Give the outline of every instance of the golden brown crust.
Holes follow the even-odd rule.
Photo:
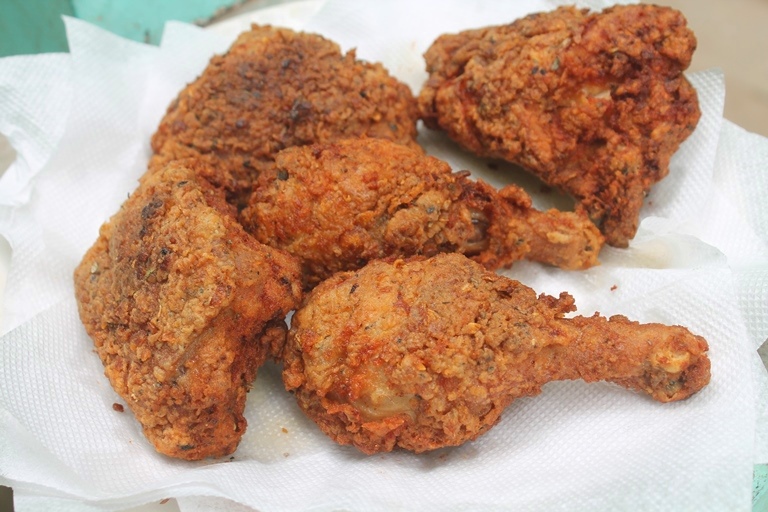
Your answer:
[[[502,158],[522,165],[547,183],[571,193],[603,232],[609,244],[624,248],[637,231],[639,210],[650,187],[668,174],[669,160],[682,141],[694,130],[700,116],[696,92],[683,75],[697,43],[682,14],[672,9],[648,5],[615,6],[597,14],[565,6],[548,13],[533,14],[507,25],[484,28],[439,37],[425,54],[429,79],[418,96],[421,115],[428,127],[444,129],[450,137],[477,154]]]
[[[264,171],[257,181],[254,192],[241,216],[244,226],[261,242],[287,251],[302,259],[306,284],[311,287],[337,271],[356,269],[372,259],[394,256],[427,255],[454,251],[466,254],[490,269],[502,268],[523,257],[571,269],[582,269],[596,264],[603,238],[586,216],[555,211],[539,212],[532,207],[530,197],[518,187],[507,187],[500,192],[480,181],[472,181],[466,172],[453,173],[447,163],[418,151],[386,140],[362,138],[286,149],[278,153],[274,167]]]
[[[459,444],[475,438],[495,425],[505,407],[516,398],[538,394],[546,382],[565,379],[606,380],[647,393],[662,402],[687,398],[709,382],[709,362],[706,341],[683,327],[636,323],[618,316],[607,319],[599,316],[567,318],[563,315],[575,310],[573,299],[564,292],[559,298],[541,295],[516,281],[495,274],[463,256],[455,253],[407,260],[374,261],[358,271],[337,274],[313,289],[293,317],[284,355],[284,383],[296,396],[300,407],[331,437],[341,444],[351,444],[368,454],[400,447],[417,452]]]
[[[160,168],[168,161],[192,156],[203,160],[212,173],[205,177],[215,185],[225,187],[235,199],[249,191],[252,179],[270,162],[278,151],[287,147],[362,135],[391,139],[415,147],[417,109],[415,100],[409,88],[394,78],[380,65],[356,60],[353,50],[342,56],[338,45],[320,36],[267,26],[254,25],[251,30],[240,35],[226,54],[214,57],[202,75],[183,90],[170,106],[152,139],[153,157],[150,168]]]
[[[246,392],[265,358],[281,352],[286,329],[283,317],[298,304],[301,295],[299,265],[292,257],[258,243],[243,231],[222,193],[198,178],[201,169],[177,162],[143,178],[139,187],[101,229],[99,237],[75,271],[76,296],[82,322],[94,342],[112,386],[127,403],[144,429],[145,435],[160,453],[189,460],[226,455],[234,451],[247,425],[243,415]]]

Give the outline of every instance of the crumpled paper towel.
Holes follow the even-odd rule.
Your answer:
[[[71,54],[0,59],[0,128],[18,155],[0,179],[0,232],[12,249],[5,294],[0,352],[0,484],[13,486],[19,495],[45,497],[87,510],[115,510],[176,496],[183,510],[224,509],[233,502],[264,510],[653,510],[750,510],[753,462],[767,462],[768,425],[765,400],[768,378],[755,351],[768,334],[768,211],[760,201],[768,188],[763,170],[768,164],[768,141],[722,120],[724,85],[718,72],[692,74],[704,114],[696,131],[674,157],[670,175],[651,192],[640,229],[628,250],[605,249],[601,266],[584,272],[565,272],[522,261],[506,273],[541,292],[572,292],[581,313],[623,314],[641,321],[684,325],[709,340],[713,382],[699,394],[681,403],[661,404],[612,385],[560,382],[547,385],[539,397],[514,401],[497,426],[474,443],[421,455],[399,452],[369,457],[331,442],[305,417],[282,387],[279,367],[270,364],[261,370],[247,403],[248,430],[232,459],[190,463],[155,454],[129,411],[118,413],[111,407],[122,400],[112,391],[77,315],[71,273],[105,221],[135,187],[150,154],[149,139],[166,107],[181,87],[199,74],[212,54],[224,51],[234,37],[175,23],[169,24],[160,49],[125,41],[77,20],[66,19]],[[531,11],[552,9],[556,2],[361,2],[328,0],[305,26],[358,51],[359,57],[380,61],[417,92],[425,76],[420,56],[438,33],[507,21]],[[517,173],[490,169],[487,162],[458,150],[439,134],[423,131],[420,140],[430,152],[497,185],[519,179],[529,185],[539,208],[561,200],[554,194],[540,194],[534,181]]]

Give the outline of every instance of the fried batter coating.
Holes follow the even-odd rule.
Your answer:
[[[571,194],[605,234],[608,244],[625,248],[637,230],[642,203],[651,186],[667,175],[671,156],[696,127],[700,114],[696,92],[683,75],[697,44],[681,12],[668,8],[649,5],[615,6],[596,14],[566,6],[549,13],[533,14],[507,25],[477,29],[439,37],[425,54],[429,77],[418,98],[421,115],[428,127],[445,130],[450,137],[477,154],[505,159],[523,166],[549,184]]]
[[[301,296],[299,264],[293,257],[260,244],[242,230],[222,193],[197,176],[200,170],[177,162],[153,174],[145,175],[138,189],[100,230],[100,235],[75,271],[75,289],[81,320],[93,341],[113,388],[124,399],[142,426],[146,437],[160,453],[187,460],[224,456],[234,451],[246,427],[243,411],[247,392],[258,368],[269,355],[276,356],[282,349],[286,334],[285,315],[297,305]]]
[[[552,210],[544,212],[533,209],[529,195],[514,185],[499,192],[484,182],[470,180],[467,172],[453,173],[447,163],[416,150],[382,139],[362,138],[285,149],[277,155],[275,166],[260,175],[247,208],[242,212],[241,219],[245,228],[261,242],[287,251],[302,260],[307,289],[338,271],[357,269],[370,260],[389,256],[432,255],[442,252],[462,252],[491,269],[508,266],[514,261],[526,258],[569,269],[582,269],[595,265],[604,239],[586,216]]]
[[[280,150],[287,147],[362,135],[390,139],[415,147],[417,109],[416,102],[408,86],[391,77],[382,65],[356,60],[354,50],[342,55],[337,44],[320,36],[267,26],[253,25],[251,30],[240,35],[226,54],[213,57],[203,74],[184,89],[172,103],[152,139],[153,157],[150,168],[162,167],[168,161],[186,157],[198,157],[208,164],[205,169],[210,171],[205,177],[215,185],[225,187],[233,198],[247,199],[251,181]]]
[[[646,393],[661,403],[687,398],[708,383],[710,366],[707,341],[682,327],[636,323],[622,316],[564,317],[575,309],[573,298],[563,292],[559,298],[540,295],[520,283],[491,272],[460,254],[450,253],[427,259],[376,261],[357,271],[338,274],[313,289],[293,316],[284,355],[284,384],[297,398],[299,405],[329,436],[341,444],[351,444],[367,454],[392,450],[396,446],[417,452],[458,445],[482,434],[495,425],[505,407],[518,397],[537,395],[546,382],[565,379],[606,380]]]

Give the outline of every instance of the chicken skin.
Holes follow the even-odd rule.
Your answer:
[[[671,156],[694,129],[700,116],[696,91],[682,74],[689,64],[697,42],[683,15],[674,9],[649,5],[616,6],[597,13],[564,6],[552,12],[533,14],[512,23],[440,36],[424,55],[429,76],[418,98],[421,115],[427,127],[444,130],[453,140],[479,155],[501,158],[522,166],[549,184],[571,194],[605,235],[608,245],[626,247],[637,231],[641,206],[650,188],[668,174]]]
[[[302,410],[339,444],[350,444],[369,455],[398,447],[418,452],[460,444],[476,438],[496,424],[503,410],[516,398],[539,394],[545,382],[580,378],[588,382],[606,380],[649,395],[662,403],[685,399],[709,383],[710,367],[707,341],[682,327],[636,323],[620,315],[607,318],[599,316],[566,318],[565,314],[575,310],[573,299],[564,292],[557,298],[540,294],[518,282],[488,271],[459,253],[447,253],[428,259],[417,257],[406,260],[378,260],[357,271],[336,274],[309,293],[293,317],[284,355],[284,384],[295,395]]]
[[[596,264],[604,238],[585,215],[554,210],[542,212],[532,208],[530,196],[514,185],[498,191],[482,181],[471,181],[466,172],[453,173],[447,163],[416,150],[382,139],[362,138],[285,149],[277,155],[275,166],[259,176],[248,206],[241,214],[243,226],[261,242],[285,250],[302,260],[306,288],[310,288],[337,271],[357,269],[370,260],[390,256],[432,255],[442,252],[461,252],[492,269],[508,266],[514,261],[526,258],[567,269],[584,269]]]
[[[236,221],[233,208],[224,200],[223,193],[199,178],[200,168],[176,162],[161,170],[144,176],[139,187],[108,222],[102,226],[98,240],[86,254],[74,273],[76,294],[81,319],[105,367],[105,373],[116,392],[124,399],[144,429],[145,436],[161,454],[189,460],[223,456],[234,451],[247,426],[243,414],[246,395],[259,367],[268,356],[276,356],[282,349],[287,331],[284,316],[296,307],[301,297],[299,264],[293,257],[255,242]]]
[[[152,139],[152,148],[155,154],[150,163],[151,168],[162,168],[168,161],[193,156],[205,162],[206,179],[228,191],[230,201],[247,200],[252,180],[282,148],[361,135],[385,138],[415,147],[417,111],[416,101],[408,86],[391,77],[382,66],[357,60],[353,51],[341,55],[338,45],[318,35],[295,32],[285,29],[254,25],[251,30],[240,35],[226,54],[214,57],[200,77],[186,87],[171,104]]]

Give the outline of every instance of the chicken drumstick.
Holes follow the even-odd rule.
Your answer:
[[[284,381],[287,389],[294,392],[302,409],[332,438],[342,444],[351,444],[367,454],[391,450],[396,446],[417,452],[458,445],[488,431],[498,420],[503,410],[516,398],[538,394],[546,382],[565,379],[606,380],[649,394],[655,400],[666,402],[687,398],[709,382],[709,363],[706,341],[683,327],[636,323],[622,316],[563,317],[575,309],[573,299],[564,292],[558,298],[540,295],[518,282],[493,273],[458,253],[425,258],[372,262],[358,271],[337,274],[314,289],[293,317],[284,356]]]
[[[583,269],[597,264],[597,256],[603,244],[603,236],[585,215],[554,210],[543,212],[532,208],[530,197],[519,187],[509,186],[499,191],[484,182],[470,180],[467,173],[453,173],[447,163],[416,150],[382,139],[364,138],[285,149],[276,156],[276,166],[260,175],[248,206],[241,214],[242,225],[262,243],[285,250],[302,260],[306,286],[311,287],[337,271],[359,268],[369,260],[391,256],[433,255],[439,252],[462,252],[493,270],[524,258],[568,269]]]

